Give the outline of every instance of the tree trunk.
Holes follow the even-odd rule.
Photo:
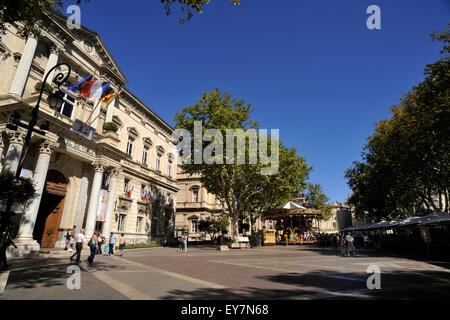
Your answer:
[[[237,243],[239,242],[238,239],[239,234],[238,223],[239,219],[236,217],[232,217],[231,220],[231,230],[233,243]]]

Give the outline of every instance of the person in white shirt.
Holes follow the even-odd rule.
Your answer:
[[[348,252],[348,256],[350,256],[350,251],[351,252],[353,253],[351,255],[356,256],[354,242],[354,238],[350,235],[352,234],[348,234],[345,239],[346,239],[347,243]]]
[[[70,261],[73,261],[73,257],[76,256],[76,264],[80,264],[79,263],[81,259],[81,252],[83,247],[84,239],[84,229],[81,229],[80,233],[76,235],[76,253],[75,253],[70,257]]]
[[[367,234],[363,236],[364,246],[366,250],[368,247],[369,237]]]

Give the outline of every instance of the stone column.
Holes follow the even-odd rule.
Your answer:
[[[7,170],[11,171],[15,174],[17,169],[19,165],[20,159],[22,153],[25,137],[25,132],[19,129],[15,131],[9,130],[8,129],[7,133],[10,139],[10,143],[6,154],[4,164],[2,170],[2,172]]]
[[[103,226],[102,234],[105,235],[109,235],[111,231],[112,220],[115,202],[115,195],[117,184],[118,178],[121,172],[119,168],[114,168],[111,173],[111,181],[108,190],[108,198],[106,208],[105,220]]]
[[[17,69],[10,89],[9,93],[14,95],[18,97],[22,97],[23,92],[29,73],[31,67],[35,52],[37,47],[38,41],[34,36],[29,36],[24,49]]]
[[[98,204],[100,193],[101,186],[103,178],[104,165],[102,161],[94,161],[92,164],[94,168],[95,172],[91,190],[90,198],[87,216],[86,218],[85,235],[88,241],[94,232],[96,221]]]
[[[87,198],[88,189],[89,181],[87,177],[83,176],[80,189],[76,210],[74,223],[77,227],[77,232],[81,230],[84,216],[85,209]]]
[[[43,75],[42,81],[44,81],[45,77],[52,67],[53,68],[58,62],[60,49],[55,45],[53,45],[50,49],[50,53],[44,74]],[[50,85],[53,81],[53,79],[55,70],[53,70],[51,74],[48,76],[47,81]]]
[[[33,238],[33,232],[40,205],[41,200],[45,185],[47,173],[50,161],[52,151],[56,146],[56,142],[46,139],[41,144],[39,148],[39,153],[35,169],[33,175],[33,181],[35,185],[36,192],[38,196],[32,200],[30,204],[25,209],[24,215],[18,233],[16,244],[18,248],[18,252],[20,256],[29,253],[39,251],[40,245]]]

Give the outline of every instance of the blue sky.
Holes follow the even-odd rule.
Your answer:
[[[234,6],[227,0],[214,0],[205,7],[203,15],[196,15],[187,23],[179,24],[179,10],[167,17],[159,0],[136,0],[122,1],[92,0],[81,6],[82,12],[81,23],[99,33],[129,81],[128,88],[171,125],[175,112],[185,106],[194,104],[203,92],[219,88],[252,105],[254,109],[253,118],[259,122],[261,128],[280,129],[280,138],[288,146],[295,146],[314,170],[310,176],[310,182],[320,183],[331,201],[346,201],[350,191],[343,176],[354,160],[359,160],[366,140],[373,132],[375,123],[390,116],[389,107],[398,102],[401,96],[422,80],[425,65],[439,58],[439,44],[430,42],[429,34],[434,30],[442,31],[450,20],[450,1],[446,0],[375,0],[371,1],[359,0],[312,0],[241,0],[241,6]],[[370,30],[366,28],[367,7],[374,4],[381,8],[381,30]]]

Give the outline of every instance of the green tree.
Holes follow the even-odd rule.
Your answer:
[[[24,35],[32,33],[38,35],[41,29],[46,29],[50,22],[49,17],[47,13],[54,11],[59,11],[63,7],[65,3],[81,4],[82,0],[3,0],[0,6],[0,32],[4,31],[7,23],[12,24],[18,22],[22,24],[23,28],[20,32]],[[190,20],[194,14],[202,14],[204,6],[210,2],[210,0],[161,0],[167,15],[172,15],[172,6],[177,3],[181,8],[181,16],[179,19],[180,23]],[[240,0],[230,0],[235,6],[240,4]],[[91,0],[84,0],[87,2]]]
[[[448,29],[441,33],[433,32],[431,39],[443,42],[440,59],[427,65],[425,69],[425,79],[404,96],[398,105],[391,107],[392,117],[376,124],[375,131],[364,148],[361,162],[354,162],[352,167],[347,170],[345,175],[353,192],[349,199],[350,204],[354,205],[356,214],[365,215],[374,220],[395,218],[435,211],[449,212],[450,170],[450,100],[449,36]]]
[[[207,191],[215,195],[223,204],[225,209],[224,216],[231,219],[232,236],[235,241],[238,234],[238,221],[262,212],[264,208],[278,204],[290,197],[294,191],[301,189],[310,170],[306,165],[304,159],[296,154],[294,150],[286,150],[279,141],[258,133],[254,142],[247,136],[246,143],[239,145],[245,149],[245,164],[237,164],[238,151],[232,157],[225,151],[229,146],[236,151],[239,139],[223,139],[223,157],[216,156],[217,161],[211,164],[204,163],[200,164],[186,163],[181,166],[184,171],[189,174],[199,174],[201,177],[200,181]],[[257,122],[251,120],[250,115],[252,110],[250,105],[245,105],[245,101],[234,99],[227,93],[223,94],[218,90],[204,93],[195,105],[185,107],[175,115],[176,128],[181,128],[193,133],[195,121],[201,121],[203,134],[209,129],[217,129],[221,136],[225,138],[227,129],[240,129],[245,130],[258,128]],[[268,152],[272,157],[277,149],[272,149],[272,145],[276,146],[280,146],[279,150],[278,171],[275,175],[261,175],[261,169],[268,169],[271,164],[264,164],[260,159],[252,164],[250,160],[251,155],[259,152],[260,148],[267,145]],[[194,156],[200,151],[193,143],[190,150]],[[202,141],[201,150],[209,149],[210,143]],[[229,164],[232,159],[234,164]],[[212,141],[216,141],[218,135]]]
[[[6,206],[9,200],[12,204],[16,203],[21,204],[25,204],[37,196],[32,180],[24,178],[15,179],[15,173],[9,171],[5,171],[0,173],[0,205]]]
[[[213,237],[227,228],[228,224],[227,220],[222,217],[220,217],[217,219],[212,219],[209,217],[206,218],[199,221],[198,226],[199,231],[206,233]]]
[[[2,3],[0,7],[0,32],[4,32],[7,23],[12,24],[18,22],[22,24],[23,28],[20,32],[25,35],[30,33],[39,34],[40,29],[45,29],[49,23],[48,13],[62,8],[65,2],[72,2],[77,4],[81,4],[81,0],[32,0],[34,1],[26,0],[2,0]]]
[[[307,186],[307,190],[305,202],[305,207],[310,208],[317,209],[321,211],[321,220],[328,220],[332,217],[332,212],[331,207],[326,204],[329,200],[329,199],[321,188],[320,184],[316,184],[308,183]]]
[[[180,23],[184,23],[186,21],[190,20],[194,14],[202,14],[204,6],[211,2],[211,0],[161,0],[161,2],[164,6],[167,15],[171,15],[173,11],[172,12],[172,8],[173,4],[178,4],[181,8],[182,17],[179,18]],[[229,1],[235,5],[240,5],[240,0],[231,0]]]

